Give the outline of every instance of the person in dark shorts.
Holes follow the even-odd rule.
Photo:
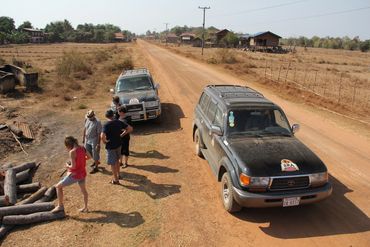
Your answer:
[[[121,121],[114,119],[114,114],[113,110],[109,109],[105,115],[108,120],[103,126],[103,130],[101,134],[101,139],[106,146],[107,158],[107,164],[111,166],[112,172],[112,177],[111,184],[119,184],[119,160],[121,156],[121,137],[132,132],[132,127]]]
[[[114,117],[115,119],[119,119],[119,107],[121,107],[120,99],[119,96],[114,96],[112,99],[113,105],[114,105],[112,109],[114,112]]]
[[[129,149],[130,138],[130,134],[128,133],[121,138],[122,142],[121,152],[120,165],[124,167],[124,168],[128,166],[128,160],[130,152]],[[128,116],[126,116],[127,110],[125,106],[122,106],[118,108],[119,117],[120,115],[119,120],[125,123],[130,126],[132,126],[131,123],[131,118]],[[124,157],[124,164],[123,161],[123,155]]]

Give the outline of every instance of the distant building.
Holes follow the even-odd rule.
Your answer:
[[[186,44],[192,44],[193,41],[195,37],[195,34],[191,33],[184,33],[180,35],[181,41],[181,43]]]
[[[216,43],[219,44],[222,39],[229,33],[229,30],[225,29],[224,29],[222,30],[221,30],[215,33]]]
[[[170,33],[166,35],[166,43],[178,43],[179,39],[179,37],[174,33]]]
[[[32,43],[43,43],[45,40],[45,34],[42,30],[30,28],[23,28],[23,32],[27,33],[29,36],[30,37],[29,42]]]
[[[192,43],[193,47],[202,47],[202,39],[199,37],[195,37],[197,38],[194,38]]]
[[[249,36],[249,46],[253,47],[258,47],[273,48],[279,46],[279,39],[281,38],[280,36],[269,31],[264,31],[266,32],[260,32]]]
[[[124,42],[126,41],[126,37],[123,33],[119,32],[115,33],[114,34],[114,41],[119,42]]]

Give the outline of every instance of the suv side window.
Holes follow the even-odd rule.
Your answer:
[[[221,110],[217,107],[215,117],[212,123],[213,125],[218,126],[222,128],[223,127],[223,123],[222,116],[223,115]]]
[[[206,112],[206,108],[210,99],[210,97],[205,93],[204,92],[200,100],[199,104],[201,108],[204,112]]]
[[[216,103],[211,100],[209,104],[208,111],[207,109],[206,115],[210,122],[213,123],[215,116],[217,108],[217,107]]]

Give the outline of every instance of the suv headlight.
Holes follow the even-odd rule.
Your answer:
[[[323,172],[321,173],[310,174],[309,176],[310,182],[312,187],[317,187],[326,184],[328,181],[328,172]]]
[[[243,173],[241,173],[239,177],[240,182],[242,186],[246,186],[250,188],[267,188],[269,184],[270,180],[270,178],[268,177],[252,177],[248,176]]]
[[[155,107],[159,105],[159,102],[157,101],[148,101],[146,102],[145,103],[145,107]]]

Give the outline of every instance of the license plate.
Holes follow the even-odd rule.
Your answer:
[[[283,207],[295,206],[299,205],[300,201],[300,197],[294,197],[290,198],[284,198],[283,201]]]

